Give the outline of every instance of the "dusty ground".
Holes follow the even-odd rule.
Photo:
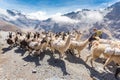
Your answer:
[[[63,60],[59,60],[58,58],[58,54],[55,54],[55,58],[49,51],[47,51],[43,53],[38,57],[29,56],[26,52],[22,50],[18,47],[12,48],[14,49],[9,49],[9,46],[6,44],[5,39],[6,33],[1,32],[2,36],[2,37],[0,40],[1,43],[0,44],[1,49],[0,58],[0,80],[93,80],[94,77],[94,80],[115,80],[114,75],[114,70],[116,70],[112,68],[110,64],[109,67],[110,69],[107,71],[102,71],[103,64],[101,63],[101,59],[96,61],[94,67],[95,65],[95,68],[91,68],[89,62],[85,63],[84,61],[89,53],[88,49],[84,49],[81,54],[82,55],[81,58],[76,57],[70,54],[65,54],[68,56]],[[4,37],[3,35],[4,33]]]

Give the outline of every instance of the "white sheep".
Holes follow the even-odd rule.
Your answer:
[[[86,61],[87,62],[88,59],[89,58],[91,57],[90,61],[91,65],[93,67],[93,62],[95,59],[99,58],[102,53],[104,56],[107,59],[104,65],[103,68],[105,68],[106,65],[109,64],[111,61],[114,61],[116,63],[120,64],[120,50],[118,50],[119,48],[118,47],[114,47],[110,45],[106,45],[106,44],[101,44],[98,41],[93,41],[93,43],[92,43],[92,47],[91,47],[91,54],[89,56],[87,56]],[[111,51],[107,51],[109,47],[112,48],[110,49]],[[118,50],[118,51],[117,50]],[[118,52],[118,53],[117,53]]]
[[[50,44],[51,44],[51,48],[54,53],[54,51],[55,49],[59,51],[60,53],[60,58],[62,58],[67,50],[68,50],[69,47],[71,42],[71,38],[74,36],[70,35],[69,35],[66,41],[66,42],[60,40],[54,41],[56,40],[52,40]]]

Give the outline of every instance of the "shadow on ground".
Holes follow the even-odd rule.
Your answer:
[[[11,46],[6,47],[8,48],[2,48],[2,52],[3,54],[13,49],[9,47]]]
[[[27,62],[34,62],[36,66],[36,67],[41,65],[39,61],[40,60],[38,56],[33,56],[29,55],[23,58],[23,60]]]
[[[21,54],[22,57],[24,55],[26,51],[22,49],[19,47],[13,52]]]
[[[51,64],[51,66],[60,68],[63,73],[63,76],[67,75],[71,75],[67,72],[66,68],[66,65],[64,61],[64,60],[59,59],[55,59],[55,56],[54,58],[53,53],[49,52],[47,52],[47,55],[51,56],[50,57],[47,61],[50,66]]]
[[[74,55],[72,55],[68,53],[65,55],[67,55],[65,59],[66,60],[72,63],[79,64],[83,64],[86,68],[87,69],[88,69],[90,73],[88,74],[92,77],[90,78],[93,78],[93,80],[116,80],[113,73],[115,72],[110,73],[106,72],[103,72],[101,73],[96,70],[88,65],[87,65],[85,61],[80,58],[79,58]]]

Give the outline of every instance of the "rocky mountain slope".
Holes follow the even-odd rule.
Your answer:
[[[26,28],[33,27],[34,28],[37,23],[38,25],[39,21],[40,20],[34,20],[27,18],[27,16],[23,13],[19,11],[15,10],[6,10],[0,9],[1,13],[0,11],[0,20],[4,20],[5,21],[13,24],[19,27],[20,28]]]
[[[95,68],[92,68],[89,63],[89,60],[86,64],[85,60],[87,55],[89,55],[90,51],[87,48],[87,46],[81,53],[81,58],[79,58],[74,55],[73,55],[66,53],[66,58],[62,60],[58,59],[59,55],[57,54],[55,54],[54,58],[50,51],[47,51],[43,53],[41,53],[41,55],[37,57],[28,55],[28,52],[24,52],[26,51],[20,49],[19,47],[15,47],[11,49],[9,49],[9,47],[6,43],[5,39],[8,34],[8,32],[3,32],[5,31],[1,32],[0,33],[1,36],[0,41],[0,76],[0,80],[117,80],[114,78],[114,74],[115,68],[111,67],[115,65],[111,65],[113,64],[108,65],[109,70],[105,71],[102,70],[103,64],[101,59],[96,60],[94,63]]]
[[[15,25],[4,21],[1,21],[0,19],[0,29],[6,31],[12,31],[16,32],[14,31],[19,30],[19,31],[22,30]]]

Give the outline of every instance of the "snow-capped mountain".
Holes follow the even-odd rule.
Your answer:
[[[19,11],[13,10],[4,10],[0,9],[0,20],[6,21],[13,24],[18,26],[22,28],[27,28],[31,27],[38,30],[42,29],[47,30],[51,30],[55,32],[64,31],[68,31],[73,29],[74,28],[78,29],[82,31],[87,31],[85,32],[89,34],[89,31],[91,31],[93,27],[97,27],[98,29],[102,29],[107,35],[111,36],[111,35],[117,38],[120,38],[119,36],[120,32],[119,34],[120,28],[119,30],[120,20],[120,2],[118,2],[104,9],[97,10],[83,9],[65,14],[58,14],[49,18],[45,20],[41,20],[37,18],[36,17],[41,14],[44,14],[40,12],[37,12],[37,14],[33,13],[30,15],[28,15]]]
[[[37,20],[34,20],[27,18],[25,14],[15,10],[6,10],[0,9],[0,20],[6,21],[11,23],[21,28],[24,28],[29,27],[27,28],[31,27],[35,27],[36,25],[37,24],[41,21]]]
[[[36,28],[44,28],[46,30],[52,30],[56,32],[61,31],[65,31],[72,30],[74,28],[84,30],[86,30],[87,27],[88,29],[94,26],[92,25],[96,23],[96,22],[101,23],[103,21],[104,17],[109,11],[105,10],[107,11],[103,10],[93,10],[83,9],[83,10],[75,12],[68,13],[63,15],[56,16],[40,22],[37,26],[36,24]]]
[[[97,22],[95,25],[95,26],[101,29],[102,28],[104,28],[110,31],[111,35],[115,38],[119,38],[120,40],[120,2],[118,2],[114,4],[107,8],[106,7],[106,11],[107,9],[112,10],[106,14],[102,23],[98,24]]]
[[[30,14],[29,16],[25,14],[20,12],[21,11],[11,10],[1,10],[0,15],[0,19],[11,23],[16,25],[22,28],[31,27],[32,27],[39,30],[40,29],[42,28],[46,30],[52,30],[57,32],[60,31],[65,31],[72,30],[74,28],[81,28],[79,29],[86,27],[91,26],[91,24],[102,21],[103,19],[104,13],[103,15],[102,11],[97,11],[93,10],[83,9],[83,10],[75,12],[72,12],[67,14],[59,15],[61,14],[53,16],[52,17],[47,19],[48,20],[43,20],[41,21],[36,19],[35,21],[35,18],[33,19],[30,18]],[[96,18],[95,16],[96,14]]]

